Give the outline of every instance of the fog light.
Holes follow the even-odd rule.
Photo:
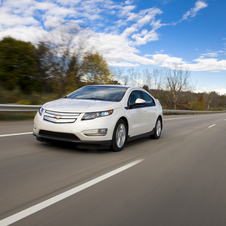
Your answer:
[[[98,132],[98,134],[105,136],[107,133],[107,129],[99,129]]]
[[[33,126],[34,130],[36,130],[36,125],[34,123]]]
[[[107,129],[105,128],[101,129],[97,129],[89,130],[82,131],[83,134],[87,136],[105,136],[107,133]]]

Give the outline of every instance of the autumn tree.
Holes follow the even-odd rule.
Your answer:
[[[189,103],[189,109],[192,110],[203,110],[205,109],[205,105],[206,101],[203,94],[201,93],[197,94],[192,94],[196,96],[196,100]]]
[[[83,78],[82,76],[83,81],[84,81],[89,84],[111,84],[113,80],[113,76],[114,77],[109,68],[106,61],[105,60],[100,54],[96,52],[97,53],[87,53],[84,57],[83,59],[81,72],[83,72]]]

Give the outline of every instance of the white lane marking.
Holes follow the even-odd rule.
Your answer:
[[[33,134],[33,132],[25,132],[23,133],[18,133],[10,134],[6,134],[0,135],[0,137],[16,136],[21,135]]]
[[[214,124],[208,127],[209,128],[210,128],[216,125],[217,124]]]
[[[143,161],[145,159],[139,159],[110,172],[105,174],[85,183],[60,194],[47,200],[33,206],[17,213],[2,220],[0,220],[0,225],[2,226],[6,226],[16,222],[26,217],[43,209],[58,202],[75,194],[89,187],[102,181],[119,173]]]

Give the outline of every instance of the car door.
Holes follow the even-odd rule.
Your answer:
[[[146,102],[146,116],[145,114],[146,119],[146,123],[148,132],[152,130],[155,126],[156,120],[157,120],[156,105],[153,98],[147,93],[143,91],[141,91],[142,95],[142,97]]]
[[[131,107],[135,102],[138,98],[143,99],[141,92],[142,91],[137,90],[133,90],[130,95],[128,99],[128,103],[127,112],[129,121],[130,129],[129,127],[130,131],[129,132],[131,137],[142,134],[148,132],[147,129],[147,115],[146,110],[147,112],[147,107],[145,106],[139,106],[132,108]]]

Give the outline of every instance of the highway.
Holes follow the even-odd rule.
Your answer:
[[[23,226],[65,226],[200,226],[226,226],[226,113],[219,114],[187,116],[165,116],[162,137],[158,140],[153,140],[146,138],[127,143],[122,152],[112,152],[108,150],[84,150],[78,149],[71,144],[56,143],[52,144],[38,142],[32,134],[33,121],[0,122],[0,226],[8,225]]]

